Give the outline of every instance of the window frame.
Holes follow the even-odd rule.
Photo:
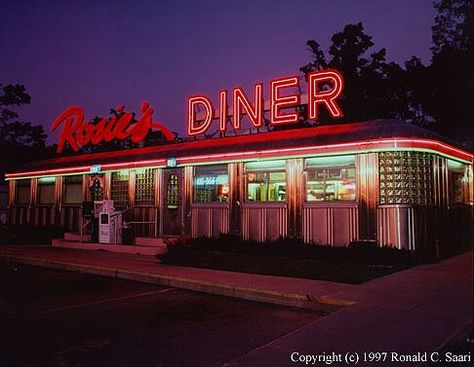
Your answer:
[[[286,166],[286,160],[269,160],[271,161],[251,162],[244,162],[244,202],[248,204],[279,204],[277,203],[284,204],[288,203],[287,189],[288,185],[288,176]],[[266,194],[267,200],[249,200],[249,181],[248,177],[249,173],[257,175],[261,174],[265,174],[265,178]],[[273,173],[283,173],[285,178],[284,177],[284,181],[285,193],[284,200],[269,200],[270,186],[271,181],[269,175]],[[266,169],[264,167],[265,163],[275,164],[279,162],[283,162],[283,167],[270,167]],[[248,165],[251,164],[258,164],[261,163],[263,167],[261,168],[249,168]],[[280,182],[279,180],[274,182]]]
[[[18,206],[29,206],[31,203],[31,194],[32,180],[30,179],[20,179],[15,181],[15,191],[14,204]],[[28,189],[28,200],[25,202],[20,203],[19,200],[19,188],[21,187],[27,187]],[[19,185],[20,184],[18,183],[22,181],[27,181],[30,183]]]
[[[84,195],[83,191],[84,185],[84,179],[83,175],[72,175],[70,176],[63,176],[62,181],[62,204],[70,206],[76,206],[80,204],[84,201]],[[72,178],[80,178],[80,183],[78,182],[69,183],[69,185],[75,185],[80,186],[81,193],[80,197],[81,197],[79,201],[76,201],[72,202],[66,201],[67,196],[67,192],[66,188],[68,184],[67,180]]]
[[[230,183],[229,164],[225,163],[223,164],[218,164],[198,166],[193,167],[192,188],[192,205],[229,205],[230,199]],[[229,189],[229,192],[226,197],[228,199],[224,201],[215,200],[207,201],[198,201],[197,198],[196,179],[200,176],[204,176],[204,174],[197,174],[197,171],[201,168],[210,168],[213,167],[219,167],[226,168],[221,170],[221,172],[224,172],[227,177],[227,185]],[[218,169],[214,172],[220,172]],[[216,185],[216,187],[220,185]]]
[[[303,199],[303,203],[312,205],[319,204],[334,204],[338,203],[343,204],[351,204],[356,203],[358,198],[357,191],[358,183],[357,176],[357,172],[356,155],[352,154],[346,154],[344,155],[340,155],[324,157],[308,157],[304,159],[303,169],[304,183]],[[344,168],[349,169],[354,169],[354,176],[353,180],[355,185],[354,199],[345,200],[341,199],[336,199],[312,200],[308,200],[308,173],[311,171],[315,171],[319,169],[327,169],[328,171],[332,169],[338,169],[340,170]],[[322,158],[335,159],[342,157],[352,157],[353,161],[350,163],[330,164],[330,163],[318,166],[317,167],[309,165],[308,161],[312,159]],[[326,177],[323,182],[326,188],[328,179],[327,181]]]

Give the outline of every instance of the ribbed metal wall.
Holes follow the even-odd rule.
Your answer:
[[[221,204],[196,204],[192,204],[192,237],[219,237],[219,235],[229,233],[229,214],[230,212],[229,205]]]
[[[357,203],[349,204],[339,203],[319,205],[307,203],[303,205],[303,240],[308,243],[313,243],[323,245],[342,246],[346,246],[351,242],[359,239],[359,229],[358,212]]]
[[[262,242],[288,236],[288,208],[286,203],[263,203],[265,204],[244,203],[242,206],[242,235],[244,239]]]
[[[359,235],[361,239],[366,239],[371,240],[376,239],[377,235],[376,220],[376,216],[377,202],[379,194],[378,167],[378,153],[366,153],[356,155],[356,168],[357,200],[359,209],[358,213],[359,219]]]

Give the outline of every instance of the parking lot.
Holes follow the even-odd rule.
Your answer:
[[[219,366],[323,316],[315,312],[257,303],[146,284],[28,266],[0,263],[0,316],[2,320],[0,331],[0,365],[5,366]]]

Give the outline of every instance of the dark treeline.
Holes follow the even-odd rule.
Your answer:
[[[424,65],[418,57],[413,56],[402,65],[386,61],[386,48],[376,48],[370,35],[366,34],[362,23],[349,24],[331,37],[331,45],[325,54],[316,40],[307,41],[312,59],[299,70],[304,74],[316,70],[336,68],[344,75],[345,87],[340,103],[344,113],[343,121],[352,122],[383,118],[393,118],[400,119],[432,129],[463,142],[474,142],[474,125],[470,108],[474,103],[473,43],[474,33],[474,2],[470,0],[437,0],[434,5],[437,12],[432,29],[432,57],[429,65]],[[0,85],[0,174],[10,171],[25,162],[55,156],[56,146],[46,146],[46,136],[43,126],[20,120],[17,109],[31,102],[31,98],[23,85]],[[129,140],[111,142],[98,146],[85,146],[81,152],[103,151],[137,147]],[[162,144],[164,140],[160,132],[152,132],[143,144],[150,145]],[[330,121],[323,108],[320,123],[326,123]],[[74,154],[67,146],[63,154]],[[117,116],[118,112],[112,109],[109,116]],[[91,123],[97,123],[100,118],[95,118]],[[305,108],[301,111],[304,119]]]

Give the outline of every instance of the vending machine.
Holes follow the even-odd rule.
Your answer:
[[[96,212],[98,216],[99,222],[99,230],[98,237],[99,243],[116,244],[120,244],[122,241],[122,212],[118,211],[115,211],[112,200],[105,200],[101,202],[95,202],[95,206]]]

